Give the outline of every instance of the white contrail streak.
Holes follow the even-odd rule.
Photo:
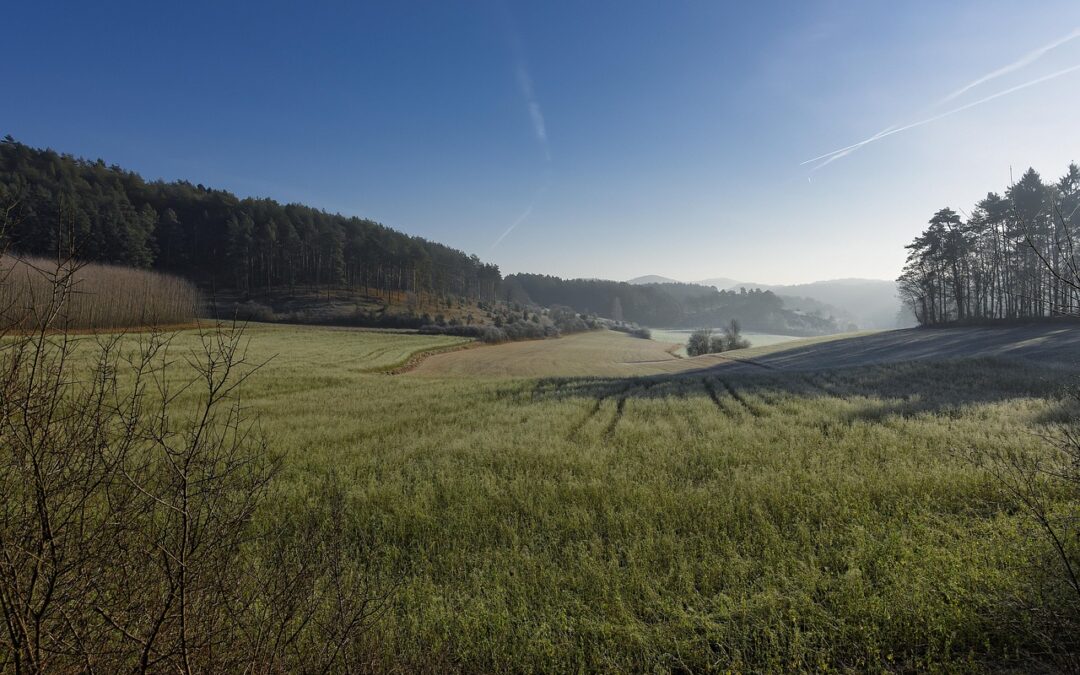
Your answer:
[[[496,248],[512,231],[529,217],[533,210],[534,206],[531,204],[495,241],[492,245],[492,249]]]
[[[1059,39],[1033,50],[1016,61],[997,69],[977,79],[954,91],[938,101],[935,105],[941,105],[957,98],[972,89],[997,78],[1023,68],[1033,63],[1049,52],[1060,46],[1080,37],[1080,26],[1068,34]]]
[[[1071,73],[1080,70],[1080,64],[1069,67],[1004,90],[978,100],[919,121],[879,133],[858,143],[841,148],[809,160],[804,161],[799,165],[804,165],[823,160],[820,164],[814,166],[812,170],[816,170],[864,146],[895,134],[928,124],[1007,95]]]
[[[799,164],[800,166],[815,162],[824,159],[843,153],[845,155],[861,146],[885,136],[896,130],[896,126],[892,125],[863,141],[844,147],[805,161]]]
[[[530,217],[536,205],[548,189],[549,185],[543,185],[534,195],[529,205],[518,217],[495,241],[491,247],[493,251],[507,236]]]

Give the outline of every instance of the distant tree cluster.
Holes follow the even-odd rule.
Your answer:
[[[1063,177],[1049,185],[1031,168],[1002,195],[990,193],[979,202],[966,220],[950,208],[941,209],[929,220],[929,227],[908,246],[907,264],[898,280],[901,296],[921,324],[939,324],[953,321],[1015,319],[1075,314],[1080,310],[1080,288],[1075,282],[1078,262],[1073,242],[1080,233],[1080,168],[1072,163]]]
[[[578,312],[603,316],[619,321],[624,320],[653,326],[672,325],[684,314],[681,305],[671,295],[658,285],[634,285],[623,282],[597,279],[564,279],[554,276],[534,274],[514,274],[506,277],[503,282],[503,295],[508,300],[545,306],[561,305],[572,308]],[[699,287],[703,292],[716,291],[705,287]]]
[[[608,329],[620,332],[626,333],[632,336],[643,339],[651,339],[652,334],[649,328],[623,322],[610,322],[605,325]]]
[[[687,311],[679,325],[686,326],[723,326],[736,319],[753,329],[768,332],[788,332],[814,334],[839,332],[839,327],[833,319],[800,313],[786,309],[782,299],[771,291],[756,289],[741,289],[737,291],[718,291],[709,305],[696,298],[687,305]]]
[[[496,343],[552,337],[595,329],[601,326],[594,317],[580,315],[571,308],[557,305],[550,308],[529,308],[507,303],[490,307],[489,313],[493,320],[490,324],[472,325],[439,321],[437,316],[434,323],[428,321],[419,329],[424,333],[453,335],[475,338],[488,343]]]
[[[241,199],[231,193],[185,182],[144,181],[139,175],[116,166],[25,146],[8,136],[0,144],[0,201],[17,201],[19,213],[13,215],[7,243],[20,254],[55,256],[58,249],[77,250],[82,259],[176,272],[204,284],[250,292],[299,285],[359,287],[377,293],[403,291],[423,294],[452,294],[460,297],[495,300],[502,278],[497,266],[443,245],[401,233],[370,220],[334,214],[299,204],[282,204],[270,199]],[[60,220],[71,224],[61,233],[57,225]]]
[[[503,279],[503,295],[507,300],[544,305],[560,304],[568,306],[582,313],[605,316],[615,321],[624,321],[653,327],[708,326],[721,326],[735,319],[755,330],[807,334],[822,334],[839,332],[840,328],[834,318],[802,313],[786,309],[781,298],[766,290],[721,291],[711,286],[680,283],[638,284],[595,279],[563,279],[553,276],[529,274],[513,274]]]
[[[737,349],[747,348],[751,344],[741,335],[741,328],[737,320],[731,320],[720,334],[714,334],[711,329],[706,328],[695,330],[688,340],[686,349],[689,356],[696,356],[709,353],[717,353]]]

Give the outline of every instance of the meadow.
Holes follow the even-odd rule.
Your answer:
[[[1076,372],[998,358],[883,364],[820,372],[730,371],[710,360],[681,371],[617,375],[640,346],[658,343],[607,333],[452,352],[424,362],[507,353],[510,362],[529,344],[559,349],[609,376],[468,375],[421,368],[407,375],[385,374],[418,352],[459,346],[451,338],[303,327],[250,326],[249,360],[266,363],[247,383],[243,399],[272,448],[287,457],[260,518],[264,527],[281,527],[309,504],[331,472],[347,486],[348,535],[377,578],[395,580],[386,608],[365,641],[373,669],[436,672],[900,670],[981,670],[1012,659],[1048,659],[1046,644],[1072,644],[1035,606],[1057,615],[1071,612],[1070,598],[1030,571],[1053,561],[1042,541],[1029,535],[1026,517],[964,454],[969,450],[1003,448],[1036,453],[1043,442],[1038,434],[1071,410],[1062,392]],[[629,351],[611,354],[608,365],[582,347],[616,340]],[[174,352],[198,344],[193,331],[183,331],[173,341]]]
[[[309,326],[302,327],[276,324],[249,324],[244,328],[252,362],[282,376],[286,372],[299,381],[320,377],[331,371],[338,375],[349,377],[367,373],[386,373],[408,366],[415,357],[452,350],[470,344],[470,339],[452,336],[420,334],[406,331]],[[193,348],[198,331],[180,331],[174,339],[174,347],[183,350]]]
[[[651,329],[652,339],[661,342],[678,344],[682,347],[676,352],[681,356],[687,356],[685,346],[693,330],[689,329]],[[796,336],[751,332],[742,332],[742,337],[748,341],[752,347],[759,347],[770,346],[798,340]],[[713,333],[721,333],[723,328],[713,328]]]

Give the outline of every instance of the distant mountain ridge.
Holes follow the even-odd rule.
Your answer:
[[[627,280],[626,283],[634,285],[660,284],[671,283],[682,283],[674,279],[657,275],[646,275]]]

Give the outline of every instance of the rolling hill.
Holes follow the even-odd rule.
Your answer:
[[[661,284],[672,283],[680,283],[677,280],[657,275],[643,275],[645,276],[636,277],[627,281],[626,283],[634,285]]]

